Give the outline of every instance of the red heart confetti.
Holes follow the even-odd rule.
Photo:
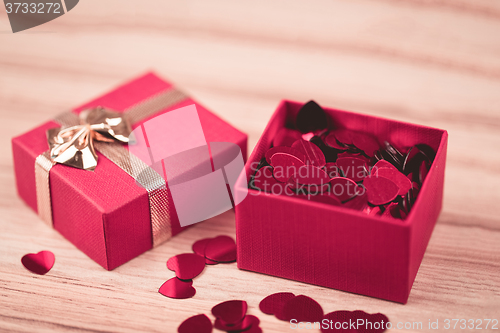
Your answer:
[[[182,280],[191,280],[200,274],[204,270],[205,266],[205,259],[206,258],[194,253],[183,253],[170,258],[167,262],[167,268],[175,272],[177,277]]]
[[[300,159],[293,155],[281,153],[275,153],[271,158],[271,164],[273,168],[273,175],[275,179],[281,182],[285,183],[291,178],[295,178],[298,168],[304,165],[304,162],[300,160]]]
[[[360,211],[367,212],[368,206],[368,197],[365,190],[364,192],[360,191],[360,192],[350,200],[349,200],[342,205],[345,207]]]
[[[330,162],[325,164],[325,171],[330,179],[341,176],[337,165],[335,162]]]
[[[358,194],[358,184],[352,180],[347,178],[341,177],[337,177],[330,180],[331,190],[330,188],[330,193],[338,198],[342,202],[347,201],[352,198]]]
[[[338,168],[346,178],[353,180],[354,182],[358,182],[362,180],[366,177],[368,173],[367,168],[368,168],[366,163],[363,159],[359,158],[351,157],[344,157],[342,158],[338,158],[336,162]]]
[[[280,129],[273,140],[274,147],[265,153],[268,164],[262,159],[256,172],[251,178],[250,188],[278,195],[283,194],[313,201],[334,205],[341,205],[349,209],[355,209],[372,216],[387,216],[405,219],[417,198],[418,192],[429,171],[436,154],[433,148],[425,144],[417,144],[405,150],[401,150],[371,133],[351,130],[347,128],[328,129],[329,120],[323,109],[312,100],[301,108],[295,122],[298,131],[287,128]],[[319,177],[298,175],[299,171],[316,171],[311,165],[323,169],[329,179],[329,185],[320,185],[325,179],[323,172]],[[372,175],[389,181],[375,180],[367,175]],[[268,189],[263,189],[261,184],[267,179]],[[389,169],[376,174],[377,169]],[[394,198],[394,191],[397,186],[398,190]],[[297,139],[291,144],[292,138]],[[383,142],[382,148],[379,142]],[[410,182],[406,181],[404,175]]]
[[[183,281],[175,277],[166,281],[159,289],[159,293],[169,298],[182,299],[190,298],[194,296],[197,290],[192,286],[192,281]]]
[[[204,314],[193,316],[185,320],[178,328],[178,333],[212,333],[213,327],[211,320]]]
[[[344,144],[351,145],[353,144],[354,135],[356,135],[353,132],[346,129],[336,129],[333,133],[338,141]]]
[[[309,297],[304,295],[300,295],[291,299],[286,302],[283,308],[283,316],[287,322],[293,319],[299,322],[318,322],[322,320],[324,312],[322,308],[316,301]]]
[[[233,238],[223,235],[214,238],[208,242],[205,248],[205,257],[216,262],[227,263],[236,261],[236,244]]]
[[[224,325],[234,325],[242,321],[246,314],[248,307],[247,302],[243,300],[230,300],[218,304],[212,308],[212,313],[216,318],[221,320]]]
[[[399,187],[395,183],[390,180],[386,178],[381,177],[377,177],[373,175],[369,175],[371,176],[365,178],[363,184],[366,189],[368,196],[368,200],[371,204],[376,205],[383,205],[388,203],[395,199],[399,191]]]
[[[385,160],[379,160],[371,169],[370,175],[376,173],[378,169],[383,168],[389,168],[394,170],[399,171],[395,166]]]
[[[348,149],[349,147],[338,142],[337,140],[334,132],[330,132],[325,138],[325,144],[332,148],[343,151]]]
[[[297,128],[303,133],[313,132],[319,130],[326,128],[328,125],[328,119],[324,110],[315,102],[311,100],[302,106],[297,115],[295,123]]]
[[[273,315],[277,313],[282,313],[283,308],[286,302],[296,296],[292,293],[288,292],[281,292],[279,293],[275,293],[270,295],[266,297],[259,303],[259,307],[262,312],[266,314]]]
[[[44,275],[51,270],[55,262],[55,258],[54,254],[50,251],[41,251],[36,254],[32,253],[24,255],[21,260],[24,267],[33,273],[41,275]]]
[[[355,146],[365,152],[366,155],[372,157],[376,151],[380,149],[380,146],[377,140],[373,137],[362,133],[358,133],[353,137],[352,141]]]
[[[273,155],[277,153],[281,153],[295,156],[299,159],[304,163],[306,163],[306,156],[300,151],[299,150],[292,147],[282,146],[277,146],[268,150],[265,155],[266,160],[270,165],[271,163],[271,159]]]
[[[208,243],[213,238],[206,238],[196,241],[192,246],[192,248],[193,252],[205,258],[205,264],[209,265],[213,265],[218,264],[218,262],[208,259],[205,256],[205,248]]]
[[[298,184],[307,185],[315,184],[318,185],[327,184],[330,179],[327,173],[322,169],[316,166],[312,165],[304,165],[299,168],[296,174],[294,179],[296,180]]]
[[[388,179],[394,182],[399,188],[398,195],[404,196],[412,187],[411,181],[403,174],[396,169],[390,168],[379,168],[374,175],[379,177],[383,177]]]
[[[305,155],[306,159],[306,164],[310,164],[319,167],[323,167],[326,163],[325,157],[323,153],[319,147],[313,143],[301,139],[296,141],[292,145],[292,147],[298,150]]]
[[[258,327],[260,322],[260,321],[256,316],[250,315],[246,315],[243,319],[236,323],[232,325],[230,325],[226,323],[220,318],[215,319],[214,327],[220,330],[231,332],[239,332],[246,331],[252,327]]]

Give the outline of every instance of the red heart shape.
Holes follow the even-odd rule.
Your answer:
[[[339,150],[346,150],[350,147],[339,144],[337,140],[334,132],[330,132],[326,137],[325,139],[325,143],[330,147]]]
[[[228,263],[236,261],[236,244],[233,238],[223,235],[214,238],[208,242],[205,248],[205,257],[211,260],[218,262],[224,263]]]
[[[340,175],[339,170],[337,164],[334,162],[330,162],[325,164],[325,171],[330,179],[341,176]]]
[[[321,306],[316,301],[309,297],[304,295],[300,295],[291,299],[286,302],[283,308],[283,317],[287,321],[294,319],[298,322],[319,322],[322,320],[324,312]]]
[[[194,244],[193,242],[192,248],[193,252],[205,258],[205,264],[210,265],[214,265],[218,264],[218,262],[208,259],[205,256],[205,250],[207,243],[213,239],[211,238],[207,238],[196,241]]]
[[[336,163],[339,170],[343,173],[344,177],[351,179],[355,182],[358,182],[364,179],[368,174],[368,168],[366,163],[363,159],[354,157],[343,157],[337,159]]]
[[[344,207],[346,207],[360,211],[365,211],[368,206],[368,203],[366,191],[365,192],[361,192],[352,199],[344,203]]]
[[[213,328],[212,322],[204,313],[199,315],[193,316],[189,318],[182,322],[178,329],[178,333],[211,333]]]
[[[320,185],[327,184],[330,179],[326,171],[320,168],[310,164],[299,167],[294,179],[298,184],[307,185]]]
[[[303,153],[296,149],[291,147],[283,146],[278,146],[271,148],[267,151],[265,155],[266,160],[270,165],[271,163],[271,159],[273,155],[277,153],[281,153],[295,156],[303,162],[305,163],[306,161],[306,157]]]
[[[319,147],[315,144],[311,142],[300,139],[293,143],[292,147],[296,149],[306,156],[306,164],[310,164],[314,165],[318,167],[323,167],[326,163],[325,157],[323,153]]]
[[[221,320],[223,325],[234,325],[242,321],[246,314],[248,306],[246,301],[240,300],[230,300],[218,304],[212,308],[212,313],[216,318]]]
[[[304,165],[304,162],[297,157],[293,155],[284,153],[275,153],[271,158],[271,164],[273,168],[273,175],[276,180],[285,183],[291,178],[295,178],[298,168]]]
[[[281,292],[279,293],[275,293],[268,296],[263,299],[259,304],[260,309],[263,313],[273,315],[282,312],[285,303],[296,296],[292,293],[288,292]],[[282,318],[277,318],[280,319]]]
[[[377,140],[372,136],[362,133],[357,133],[353,138],[353,144],[358,148],[365,152],[365,154],[371,157],[373,156],[376,151],[380,149],[380,146]]]
[[[405,175],[394,168],[379,168],[374,175],[377,176],[386,178],[390,180],[396,184],[399,188],[398,195],[404,196],[412,187],[412,183]]]
[[[371,175],[363,180],[363,184],[366,190],[368,196],[368,200],[371,204],[376,205],[382,205],[392,201],[396,198],[400,189],[395,183],[388,179],[383,177],[376,177],[375,175]]]
[[[245,331],[252,327],[257,326],[257,328],[260,322],[260,321],[256,316],[250,315],[246,315],[244,318],[235,324],[230,325],[224,322],[221,318],[217,318],[214,324],[214,327],[220,330],[226,331],[229,332],[240,332]]]
[[[46,274],[53,266],[55,262],[55,258],[54,254],[50,251],[41,251],[36,254],[32,253],[24,255],[21,260],[24,267],[33,273],[37,274],[42,275]]]
[[[389,168],[398,171],[398,170],[394,165],[389,162],[385,160],[380,160],[372,167],[371,168],[370,173],[372,174],[376,174],[377,170],[381,168]]]
[[[331,189],[330,187],[330,193],[338,198],[342,203],[354,197],[359,193],[359,189],[357,183],[352,180],[348,178],[342,177],[336,177],[330,180]]]
[[[338,141],[344,144],[352,145],[355,134],[354,132],[346,129],[337,129],[333,131],[335,136]]]
[[[192,286],[192,281],[183,281],[175,277],[166,281],[159,289],[159,293],[169,298],[182,299],[190,298],[194,296],[197,290]]]
[[[205,258],[197,254],[191,253],[184,253],[170,258],[167,262],[167,268],[175,272],[177,277],[182,280],[190,280],[196,277],[202,272],[205,267]]]

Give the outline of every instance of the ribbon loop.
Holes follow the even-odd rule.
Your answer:
[[[117,141],[128,143],[131,130],[130,125],[125,117],[121,114],[115,111],[100,106],[91,109],[85,110],[80,113],[80,125],[50,129],[47,132],[47,137],[50,149],[50,157],[53,162],[63,164],[81,169],[93,171],[97,165],[98,158],[94,148],[94,140],[98,141],[109,142]]]

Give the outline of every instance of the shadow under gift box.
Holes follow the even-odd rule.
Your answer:
[[[443,130],[344,111],[326,108],[327,115],[335,126],[373,134],[380,142],[387,141],[398,147],[410,147],[416,144],[425,143],[432,147],[437,153],[412,210],[405,220],[379,216],[369,216],[361,212],[344,207],[309,201],[304,199],[261,192],[249,188],[247,198],[236,207],[237,264],[239,268],[331,288],[403,303],[407,302],[412,286],[442,205],[445,166],[448,134]],[[242,173],[238,181],[236,196],[244,195],[246,188],[240,184],[248,182],[260,160],[271,146],[273,138],[281,127],[294,128],[294,119],[303,104],[289,101],[282,101],[272,117],[245,166],[246,176]]]
[[[134,179],[96,149],[98,157],[97,167],[93,172],[58,164],[54,165],[50,171],[50,187],[53,223],[53,227],[78,248],[103,267],[109,271],[152,248],[153,242],[149,199],[146,189],[138,185]],[[49,149],[46,134],[47,129],[61,126],[53,121],[49,121],[30,131],[12,139],[13,154],[17,188],[20,197],[37,213],[37,200],[35,174],[35,158]],[[148,99],[174,88],[171,84],[161,79],[151,72],[119,87],[100,97],[73,110],[76,114],[87,108],[100,105],[121,112]],[[152,116],[146,118],[131,126],[135,128],[158,115],[187,106],[195,104],[206,142],[232,142],[240,147],[243,158],[246,159],[247,135],[241,132],[209,111],[187,95],[186,98],[164,107]],[[169,217],[172,237],[186,228],[181,226],[170,191],[167,186],[167,205],[170,211]],[[183,174],[188,173],[199,166],[192,164],[191,168],[185,167]]]

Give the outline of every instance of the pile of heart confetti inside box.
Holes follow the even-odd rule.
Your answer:
[[[273,139],[272,145],[260,162],[250,180],[249,187],[256,190],[279,195],[286,195],[353,209],[372,215],[380,215],[404,220],[414,204],[423,182],[431,166],[435,156],[434,150],[426,144],[418,144],[404,150],[398,149],[387,141],[380,143],[374,136],[363,132],[329,126],[327,115],[319,105],[311,100],[301,108],[296,119],[296,128],[282,128]]]

